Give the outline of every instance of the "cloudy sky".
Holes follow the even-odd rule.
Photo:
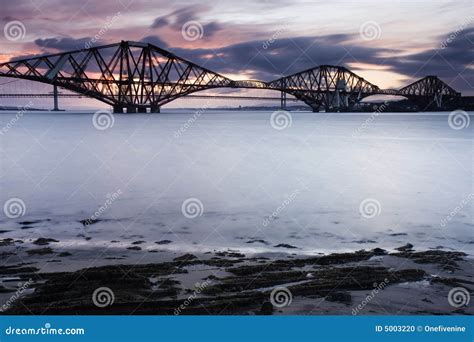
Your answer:
[[[112,0],[106,1],[19,0],[13,1],[2,0],[0,23],[5,28],[1,40],[0,61],[7,61],[17,56],[49,53],[81,48],[88,44],[97,46],[122,40],[148,41],[215,71],[236,79],[253,79],[270,80],[321,64],[343,65],[381,87],[397,88],[428,75],[437,75],[463,94],[474,95],[474,2],[470,0],[444,1],[435,0],[419,1],[414,0],[370,1],[323,1],[291,0],[260,1],[240,0],[186,1]],[[13,21],[20,21],[24,26],[24,34],[18,39],[7,39],[6,26]],[[197,27],[197,33],[191,30]]]

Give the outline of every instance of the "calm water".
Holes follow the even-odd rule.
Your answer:
[[[92,113],[27,113],[12,124],[13,112],[0,114],[0,123],[6,130],[0,137],[1,168],[0,199],[2,204],[11,198],[19,198],[26,204],[24,216],[12,219],[0,214],[0,230],[8,230],[0,238],[12,237],[24,240],[26,244],[39,237],[56,238],[62,248],[88,249],[110,247],[123,250],[134,241],[143,240],[142,251],[156,247],[155,240],[172,240],[159,248],[182,252],[232,248],[248,252],[284,251],[275,245],[286,244],[298,247],[287,251],[300,253],[316,253],[379,247],[390,249],[409,242],[419,249],[439,247],[474,252],[473,219],[473,116],[469,127],[460,130],[450,129],[447,112],[433,115],[408,114],[384,114],[378,115],[293,113],[291,126],[279,131],[271,126],[271,112],[202,112],[170,111],[155,115],[115,115],[113,126],[105,130],[94,128]],[[197,199],[186,216],[182,212],[183,202],[190,198]],[[85,228],[79,221],[92,216],[100,221]],[[28,225],[20,222],[37,221]]]

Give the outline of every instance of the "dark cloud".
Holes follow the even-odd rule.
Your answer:
[[[166,42],[159,37],[157,36],[147,36],[143,38],[139,41],[151,44],[161,48],[165,48],[169,45]]]
[[[215,49],[203,48],[188,49],[169,46],[160,36],[152,35],[144,37],[141,41],[169,50],[179,56],[219,73],[250,74],[253,78],[267,81],[291,74],[320,65],[326,64],[347,66],[352,63],[364,63],[384,66],[390,71],[405,75],[407,79],[413,81],[428,75],[436,75],[460,91],[472,91],[474,84],[474,73],[472,67],[474,52],[474,27],[469,27],[457,32],[438,37],[439,42],[435,48],[410,55],[404,54],[399,50],[358,45],[353,34],[341,34],[312,37],[306,36],[291,38],[277,38],[264,41],[260,40],[247,41]],[[64,37],[39,39],[34,42],[46,53],[81,49],[91,39],[86,37],[77,39]],[[219,24],[204,26],[206,34],[220,29]],[[181,19],[190,17],[186,14],[180,13]]]
[[[53,49],[61,51],[69,51],[73,50],[84,49],[87,45],[91,43],[91,38],[87,37],[76,39],[68,37],[63,37],[61,38],[56,38],[36,39],[34,42],[36,45],[44,49]]]
[[[467,90],[472,92],[474,88],[474,72],[473,68],[474,54],[474,27],[470,27],[447,35],[438,37],[439,42],[436,48],[399,58],[392,58],[387,63],[393,71],[406,75],[415,80],[428,75],[435,75],[441,78],[455,88],[459,90]]]
[[[200,23],[203,27],[204,38],[206,39],[210,38],[217,32],[223,29],[223,25],[216,21],[212,21],[207,23],[202,22],[199,18],[200,14],[208,10],[208,6],[199,5],[189,6],[174,11],[166,15],[158,17],[155,19],[150,27],[153,28],[158,28],[169,27],[180,32],[185,24],[192,21],[196,21]]]
[[[335,44],[334,41],[346,41],[350,39],[351,35],[329,35],[321,37],[306,37],[284,38],[264,41],[256,40],[231,45],[217,49],[186,49],[178,48],[172,49],[176,54],[189,59],[212,70],[225,73],[250,72],[256,79],[269,80],[324,64],[343,65],[354,62],[375,63],[380,62],[380,53],[387,53],[388,49],[365,47],[346,44]]]
[[[362,46],[356,43],[353,35],[344,35],[340,34],[317,37],[297,37],[289,39],[278,38],[272,41],[250,41],[231,45],[217,49],[187,49],[177,48],[171,49],[174,53],[217,72],[237,74],[241,72],[251,73],[254,78],[267,81],[317,66],[326,64],[347,66],[352,63],[362,63],[383,66],[389,70],[406,76],[408,80],[414,81],[428,75],[436,75],[460,91],[472,91],[474,84],[473,58],[474,54],[474,28],[467,28],[458,32],[439,37],[439,46],[422,52],[409,55],[403,54],[401,50]]]

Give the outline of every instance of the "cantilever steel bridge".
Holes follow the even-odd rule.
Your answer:
[[[216,88],[240,88],[267,89],[279,91],[283,94],[290,94],[307,104],[315,111],[323,110],[334,111],[346,110],[366,97],[379,94],[403,96],[416,103],[421,110],[439,108],[460,98],[461,94],[435,76],[428,76],[400,89],[382,89],[342,66],[322,65],[268,82],[252,80],[233,80],[175,55],[154,45],[140,42],[123,41],[119,43],[55,54],[16,60],[0,64],[0,76],[30,80],[49,84],[76,92],[101,101],[113,106],[115,112],[123,113],[124,107],[127,112],[146,112],[148,107],[153,112],[159,112],[161,106],[179,98],[199,91]]]

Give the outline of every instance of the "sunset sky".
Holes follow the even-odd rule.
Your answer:
[[[57,52],[83,48],[87,44],[97,46],[122,40],[146,41],[171,51],[180,56],[235,79],[258,79],[267,81],[321,64],[343,65],[383,88],[398,88],[427,75],[437,75],[464,95],[474,95],[474,4],[472,0],[450,1],[309,1],[299,0],[255,1],[244,0],[184,1],[149,1],[143,0],[97,1],[22,0],[12,1],[2,0],[0,22],[3,27],[13,21],[20,21],[25,27],[24,37],[15,40],[7,39],[5,31],[0,37],[0,61],[7,61],[14,57]],[[187,39],[183,35],[183,26],[191,22],[200,24],[202,37]]]

